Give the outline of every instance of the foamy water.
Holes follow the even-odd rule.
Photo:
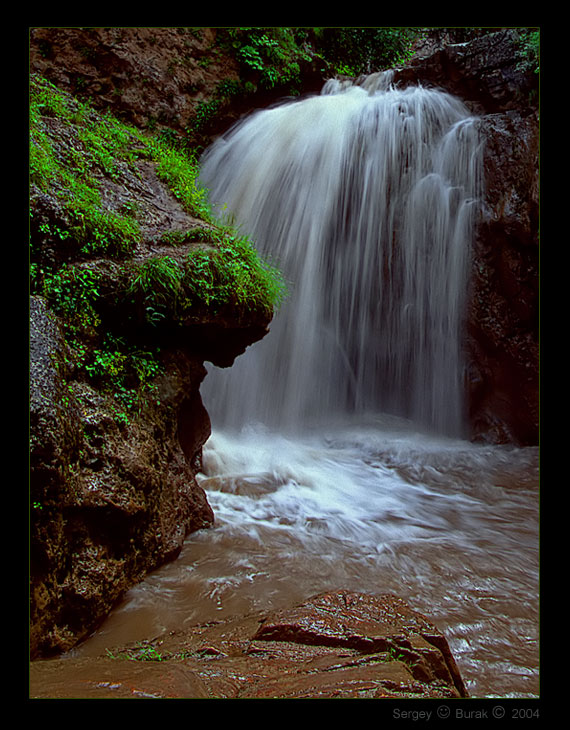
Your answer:
[[[389,429],[382,423],[340,426],[295,438],[273,433],[262,427],[248,427],[241,433],[215,433],[205,449],[202,482],[216,516],[216,527],[190,536],[179,559],[155,573],[134,589],[83,651],[98,653],[105,647],[146,638],[168,630],[231,615],[289,606],[321,591],[345,588],[372,593],[394,592],[431,619],[445,633],[472,696],[538,696],[538,450],[482,446],[420,433],[404,422],[396,429],[392,418]]]

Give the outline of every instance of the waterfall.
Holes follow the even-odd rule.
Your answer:
[[[281,268],[290,284],[290,296],[273,320],[269,335],[242,355],[229,370],[210,372],[203,393],[215,427],[237,427],[254,422],[285,429],[350,415],[395,414],[444,434],[462,436],[464,427],[462,333],[470,263],[470,248],[481,179],[477,122],[461,101],[441,91],[422,87],[394,88],[387,74],[377,74],[355,83],[327,82],[321,94],[278,105],[247,116],[208,149],[201,160],[201,183],[208,189],[214,212],[250,236],[262,254]]]
[[[199,481],[216,516],[216,529],[192,532],[177,560],[166,564],[130,591],[85,655],[98,657],[106,649],[196,624],[288,608],[318,593],[341,588],[367,593],[395,593],[434,621],[447,638],[472,697],[539,697],[539,450],[475,443],[463,438],[462,343],[473,225],[481,196],[478,124],[460,101],[444,93],[420,87],[397,90],[386,73],[351,82],[329,81],[320,95],[278,105],[245,118],[205,151],[200,175],[220,218],[235,222],[288,277],[291,295],[272,321],[269,334],[242,354],[230,368],[209,367],[201,392],[214,429],[203,450]]]

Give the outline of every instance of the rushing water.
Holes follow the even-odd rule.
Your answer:
[[[384,418],[364,424],[334,424],[295,436],[272,433],[262,426],[251,426],[238,433],[216,431],[205,449],[202,483],[216,515],[216,527],[191,535],[177,561],[160,569],[130,591],[99,632],[79,650],[82,654],[101,654],[105,648],[156,636],[162,632],[249,611],[287,607],[321,591],[344,588],[373,593],[395,592],[435,623],[445,633],[471,696],[538,697],[538,450],[478,445],[419,432],[408,422]]]
[[[291,284],[291,297],[272,325],[272,334],[236,362],[229,375],[206,384],[209,407],[224,424],[235,426],[254,419],[283,428],[348,413],[392,412],[451,435],[463,434],[462,321],[467,288],[471,238],[480,185],[478,124],[459,100],[440,92],[415,86],[402,91],[390,87],[374,92],[359,86],[337,89],[327,85],[323,94],[258,112],[219,141],[203,156],[201,178],[221,212],[226,211],[284,271]]]
[[[273,321],[270,334],[240,357],[231,369],[208,373],[203,396],[215,430],[205,449],[201,481],[216,515],[216,527],[190,536],[179,559],[134,588],[103,628],[81,651],[96,652],[105,646],[149,637],[163,630],[255,609],[283,607],[321,591],[339,588],[400,595],[444,630],[472,696],[538,696],[538,450],[478,445],[465,440],[462,388],[462,318],[467,288],[472,227],[480,191],[478,124],[456,98],[420,87],[397,91],[380,75],[360,86],[328,84],[320,95],[255,113],[214,144],[203,160],[202,177],[214,200],[282,267],[291,283],[291,298]]]

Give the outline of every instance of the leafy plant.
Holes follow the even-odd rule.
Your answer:
[[[403,63],[411,54],[413,42],[420,33],[420,28],[405,27],[321,27],[314,29],[316,47],[323,56],[331,62],[337,73],[354,76],[391,67]]]
[[[131,414],[136,413],[143,404],[148,404],[150,398],[157,404],[159,404],[154,381],[161,371],[159,348],[150,348],[142,349],[134,344],[130,344],[123,338],[108,334],[104,339],[100,347],[85,354],[82,364],[83,370],[91,381],[96,382],[101,389],[113,395],[116,402],[115,417],[119,422],[127,423]]]
[[[540,31],[537,29],[529,29],[520,30],[520,37],[519,46],[522,58],[521,66],[536,73],[540,73]]]
[[[54,310],[63,316],[63,320],[69,331],[75,334],[81,329],[98,326],[101,322],[95,306],[99,296],[99,278],[98,274],[87,268],[65,265],[55,272],[49,272],[44,275],[37,293],[42,293],[47,299]]]
[[[192,129],[195,132],[199,132],[203,130],[210,121],[214,118],[221,108],[222,103],[220,99],[215,98],[208,101],[201,101],[197,103],[195,108]]]
[[[270,89],[280,86],[288,86],[289,93],[296,94],[300,93],[300,63],[311,60],[312,56],[306,43],[307,29],[291,27],[235,27],[219,31],[220,42],[233,51],[241,66],[246,79],[249,74],[253,74],[260,87]]]

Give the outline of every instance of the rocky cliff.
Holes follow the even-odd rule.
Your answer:
[[[272,317],[272,297],[266,287],[276,273],[263,265],[248,241],[214,225],[198,212],[192,167],[177,151],[160,145],[152,151],[147,140],[49,84],[35,75],[31,84],[32,98],[30,216],[32,292],[30,304],[31,652],[33,657],[61,652],[73,646],[101,621],[124,591],[180,551],[187,533],[213,525],[213,514],[195,478],[203,445],[210,433],[210,421],[199,394],[206,361],[225,368],[250,345],[265,336]],[[170,174],[165,176],[165,158],[167,154]]]
[[[484,159],[484,192],[483,207],[473,254],[466,348],[469,366],[466,381],[472,437],[496,443],[538,444],[539,427],[538,403],[539,365],[538,317],[539,313],[539,113],[538,76],[526,63],[517,31],[505,30],[480,37],[468,43],[449,44],[415,60],[407,67],[396,71],[395,82],[402,85],[419,82],[440,87],[462,99],[479,117]]]
[[[270,294],[262,305],[250,293],[239,301],[220,298],[218,289],[195,292],[195,281],[206,271],[210,285],[225,273],[210,265],[214,252],[230,256],[227,235],[185,202],[186,181],[176,184],[164,174],[164,156],[129,131],[122,158],[107,159],[109,138],[101,145],[83,132],[85,121],[112,129],[105,110],[127,123],[178,142],[197,129],[197,115],[218,93],[220,81],[237,80],[240,71],[232,58],[215,50],[213,29],[141,28],[40,28],[31,30],[30,66],[42,89],[33,148],[39,161],[32,175],[30,215],[33,296],[31,302],[31,644],[33,657],[67,650],[93,629],[125,590],[179,551],[188,532],[211,525],[214,517],[194,476],[210,426],[199,392],[206,360],[224,366],[266,333],[271,317]],[[396,83],[432,83],[460,96],[480,115],[485,151],[486,200],[474,253],[471,300],[466,344],[470,363],[466,378],[474,437],[501,442],[536,443],[538,435],[538,121],[537,77],[523,67],[516,32],[507,31],[437,48],[396,72]],[[208,134],[218,134],[262,96],[225,102]],[[64,196],[72,178],[59,179],[45,163],[49,146],[50,164],[74,173],[72,202]],[[322,79],[307,65],[307,91],[315,90]],[[96,180],[92,188],[79,187],[77,171]],[[145,288],[144,276],[162,276],[161,287]],[[45,78],[58,88],[57,102],[45,89]],[[232,264],[247,255],[231,246]],[[67,91],[90,102],[77,106]]]

